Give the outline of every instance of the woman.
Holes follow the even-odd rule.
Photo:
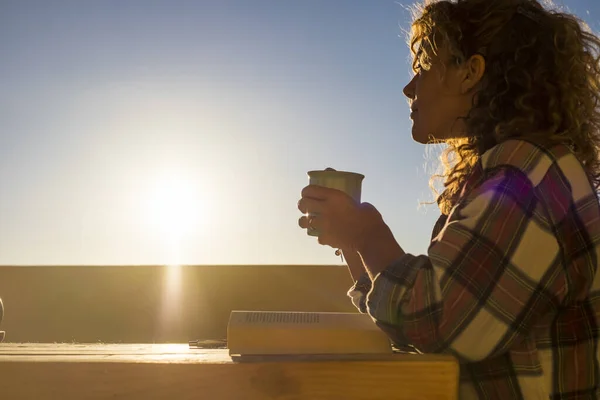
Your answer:
[[[314,186],[304,187],[298,207],[302,213],[318,213],[318,217],[300,217],[300,227],[320,230],[319,243],[342,249],[356,283],[349,293],[360,311],[368,313],[397,343],[410,343],[423,352],[452,354],[460,360],[460,399],[596,399],[600,391],[598,349],[600,305],[600,274],[597,267],[600,247],[600,209],[597,194],[600,184],[600,112],[600,72],[598,62],[600,43],[574,16],[544,9],[536,0],[458,0],[430,2],[419,10],[411,29],[414,77],[403,91],[411,102],[412,136],[418,143],[446,142],[444,190],[436,199],[442,214],[435,226],[427,255],[406,255],[375,208],[369,204],[357,204],[341,191]]]

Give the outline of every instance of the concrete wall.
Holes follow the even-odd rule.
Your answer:
[[[6,342],[104,342],[127,343],[184,342],[195,339],[222,339],[226,337],[226,327],[230,311],[234,309],[251,310],[322,311],[356,312],[345,293],[352,282],[345,266],[274,266],[104,266],[0,267],[0,294],[5,306],[5,317],[0,329],[7,331]]]

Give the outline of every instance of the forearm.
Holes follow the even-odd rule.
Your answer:
[[[367,311],[366,306],[367,295],[371,289],[373,279],[382,271],[405,254],[395,240],[388,226],[381,219],[364,231],[362,239],[358,241],[357,245],[350,250],[343,251],[343,255],[347,262],[350,273],[354,281],[354,286],[347,292],[354,305],[363,313]]]
[[[359,253],[355,251],[347,250],[342,250],[342,254],[345,261],[347,265],[351,276],[354,282],[358,281],[361,275],[365,273],[365,267],[362,259]]]
[[[405,253],[395,239],[391,231],[387,225],[383,224],[366,239],[364,243],[358,251],[364,267],[372,280],[381,272],[405,254]]]

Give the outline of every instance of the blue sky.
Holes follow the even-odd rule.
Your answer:
[[[329,247],[322,247],[297,226],[296,200],[307,182],[306,171],[330,167],[364,174],[363,199],[374,204],[382,213],[402,247],[412,253],[425,253],[432,225],[438,215],[437,207],[418,204],[432,199],[428,184],[429,174],[436,165],[435,150],[411,142],[407,103],[401,90],[410,78],[409,57],[403,30],[409,27],[408,2],[385,0],[290,1],[272,0],[155,0],[51,1],[5,0],[0,3],[0,245],[0,265],[217,264],[333,264],[341,262]],[[590,0],[563,2],[597,31],[600,5]]]

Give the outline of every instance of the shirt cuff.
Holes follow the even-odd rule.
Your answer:
[[[366,303],[367,295],[371,289],[372,283],[370,278],[366,271],[365,271],[348,291],[347,294],[351,299],[355,307],[362,313],[366,313],[367,311]]]
[[[373,319],[393,326],[400,326],[402,322],[401,310],[403,304],[407,301],[410,294],[410,290],[413,286],[422,263],[424,256],[416,257],[410,254],[405,254],[397,260],[397,261],[375,276],[372,283],[372,287],[366,298],[366,309]]]

